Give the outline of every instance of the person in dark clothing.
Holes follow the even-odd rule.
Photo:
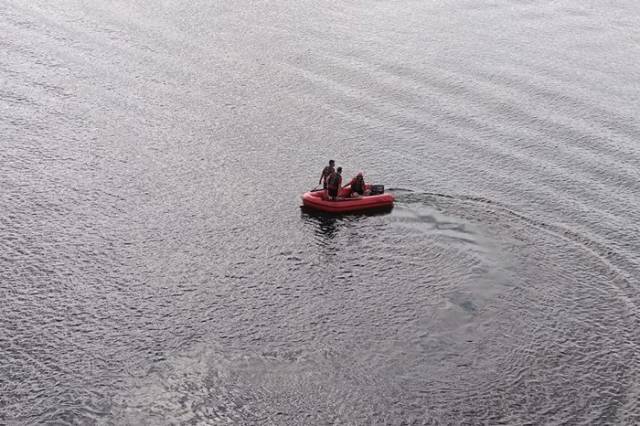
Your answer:
[[[357,176],[355,177],[346,185],[342,188],[350,188],[349,196],[354,196],[354,194],[358,194],[355,196],[360,196],[365,195],[365,190],[366,188],[364,178],[362,172],[358,172]]]
[[[336,171],[331,174],[326,181],[327,181],[327,191],[328,195],[331,199],[335,201],[338,196],[339,190],[341,189],[342,179],[341,173],[343,168],[338,167]]]
[[[318,185],[323,184],[323,189],[327,189],[327,181],[330,175],[335,172],[334,166],[335,164],[334,160],[330,160],[328,166],[324,167]]]

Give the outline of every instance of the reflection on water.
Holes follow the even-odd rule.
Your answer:
[[[370,209],[359,212],[354,212],[347,214],[336,214],[319,211],[309,208],[305,206],[301,206],[301,216],[304,222],[317,225],[318,228],[316,232],[318,236],[329,239],[333,239],[341,227],[348,227],[364,220],[368,217],[373,217],[386,215],[393,210],[393,206],[389,207]]]
[[[337,217],[336,215],[333,215],[315,212],[314,211],[303,207],[302,209],[302,218],[305,222],[316,226],[316,233],[320,238],[333,239],[342,223],[344,222],[344,218]]]

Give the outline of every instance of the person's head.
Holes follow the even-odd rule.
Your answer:
[[[333,160],[329,160],[329,164],[332,168],[335,164],[335,161]]]
[[[363,177],[363,173],[364,172],[360,171],[357,173],[357,177],[361,178]]]
[[[342,167],[338,167],[336,170],[338,174],[339,172],[339,175],[342,171]]]

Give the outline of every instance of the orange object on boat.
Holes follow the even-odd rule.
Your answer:
[[[350,189],[342,189],[339,193],[338,198],[334,201],[329,198],[326,190],[322,190],[306,192],[302,195],[303,207],[329,213],[340,213],[361,212],[371,210],[377,210],[392,209],[395,198],[392,194],[386,193],[371,195],[366,195],[355,198],[347,197],[350,193]],[[366,189],[370,189],[370,185],[366,185]]]

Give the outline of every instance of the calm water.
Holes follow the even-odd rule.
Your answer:
[[[482,1],[460,0],[86,1],[0,0],[0,423],[201,424],[638,424],[640,417],[640,6],[636,0]],[[337,218],[308,215],[299,209],[301,193],[314,186],[328,158],[335,158],[349,177],[361,168],[371,181],[391,187],[399,202],[391,214]]]

